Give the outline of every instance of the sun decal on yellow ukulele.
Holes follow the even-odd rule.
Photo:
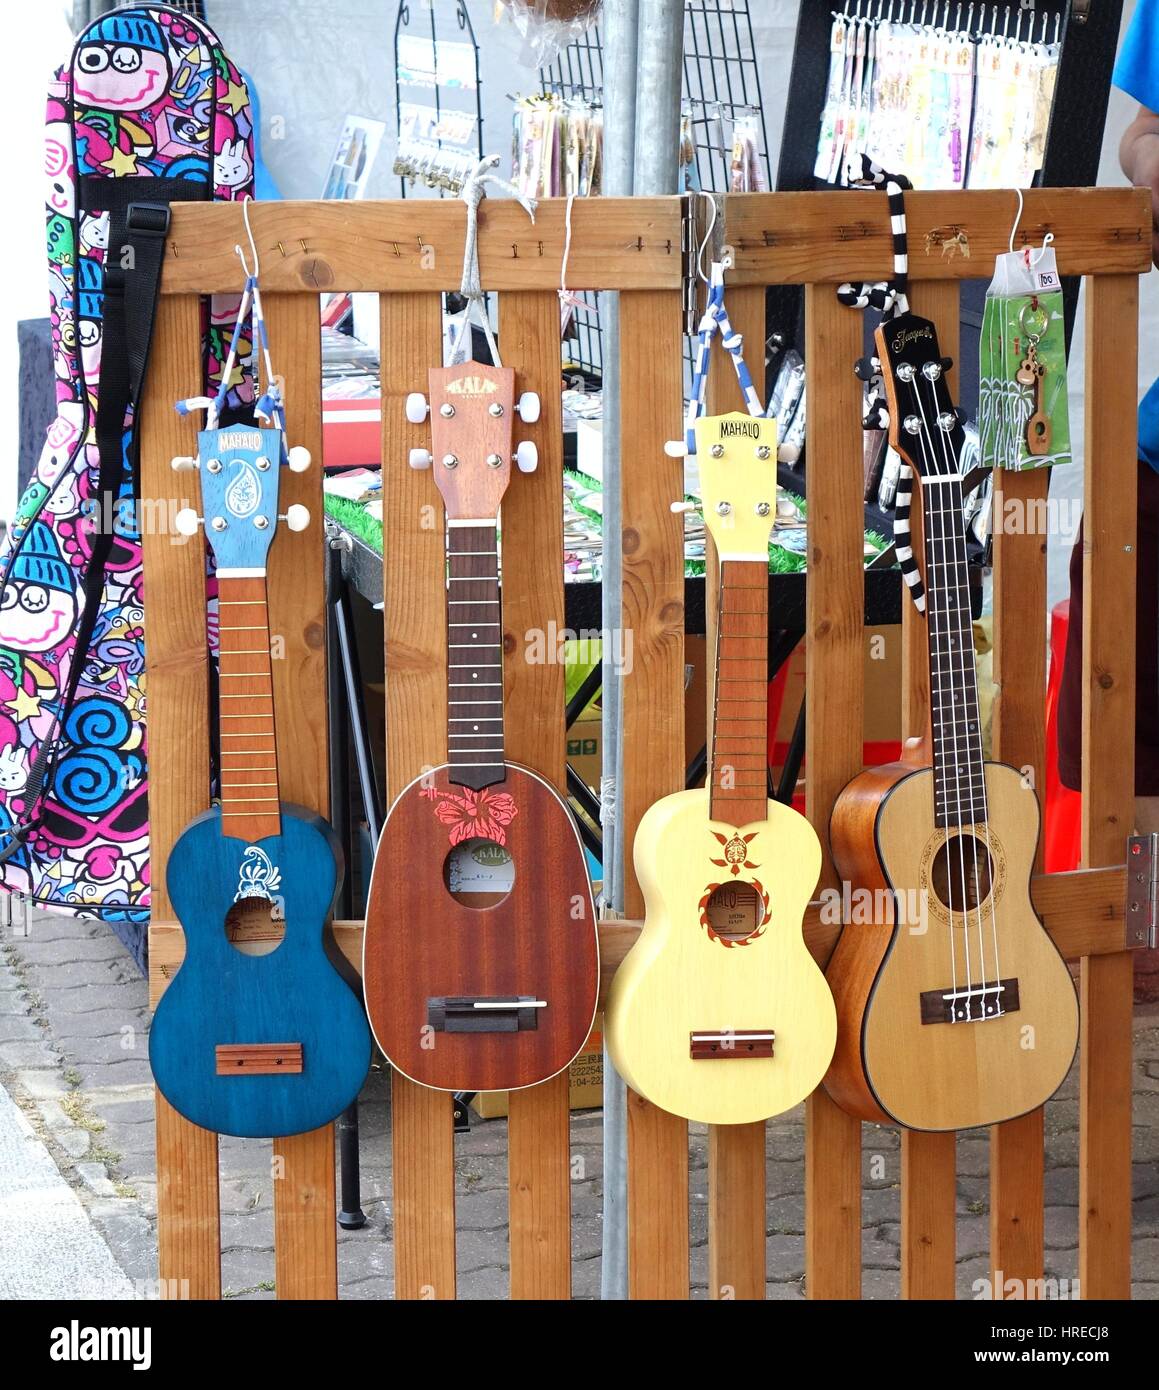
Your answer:
[[[699,919],[709,937],[726,947],[745,945],[761,936],[771,919],[771,909],[769,898],[760,882],[754,878],[748,881],[756,894],[757,917],[752,930],[743,936],[725,935],[715,929],[712,920],[713,897],[723,888],[731,888],[742,869],[749,870],[759,868],[760,864],[748,858],[748,846],[759,832],[742,835],[737,829],[730,837],[715,831],[710,832],[723,848],[723,858],[711,858],[710,862],[717,867],[728,868],[733,878],[708,884],[699,903]]]

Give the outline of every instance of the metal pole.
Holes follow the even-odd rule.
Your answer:
[[[602,337],[603,470],[602,625],[605,636],[602,669],[602,719],[603,775],[601,788],[603,847],[603,902],[612,914],[624,912],[622,821],[622,738],[620,677],[612,658],[620,644],[612,638],[622,624],[622,523],[620,473],[619,294],[607,291],[599,296]],[[629,196],[633,193],[639,0],[606,0],[601,19],[604,47],[604,193],[609,196]],[[603,1062],[603,1150],[604,1174],[601,1298],[620,1301],[628,1297],[627,1256],[627,1113],[625,1084],[616,1072],[605,1047]]]
[[[639,0],[639,69],[635,143],[634,194],[646,196],[667,195],[678,191],[678,179],[684,14],[684,0]]]

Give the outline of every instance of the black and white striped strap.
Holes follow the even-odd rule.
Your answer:
[[[903,176],[888,173],[865,154],[850,157],[847,168],[847,180],[851,186],[886,190],[888,199],[893,250],[893,276],[889,282],[844,283],[837,289],[837,297],[841,303],[856,309],[874,308],[884,319],[908,312],[908,239],[903,193],[913,185]],[[899,473],[894,512],[894,540],[899,569],[919,613],[926,612],[925,590],[911,544],[910,521],[913,492],[913,470],[903,458]],[[863,426],[867,429],[887,429],[889,425],[888,407],[878,359],[861,359],[855,370],[868,387]]]

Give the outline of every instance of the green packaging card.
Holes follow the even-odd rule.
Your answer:
[[[987,295],[980,338],[980,375],[978,422],[983,465],[1022,471],[1071,461],[1063,304],[1054,251],[1048,248],[1038,253],[1027,250],[999,255]],[[1038,448],[1031,448],[1030,431],[1033,426]]]

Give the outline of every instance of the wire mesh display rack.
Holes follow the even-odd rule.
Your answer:
[[[396,133],[398,137],[398,161],[396,166],[403,198],[429,191],[439,197],[455,194],[456,189],[432,176],[417,179],[401,172],[404,94],[412,94],[433,106],[437,119],[453,111],[473,115],[476,158],[482,158],[483,149],[480,59],[479,47],[465,0],[401,0],[397,13],[394,36]],[[439,43],[448,41],[472,45],[474,56],[474,89],[444,86],[439,83]],[[432,46],[435,80],[433,85],[413,83],[403,77],[400,65],[400,43],[406,36],[428,40]],[[463,145],[450,142],[437,133],[430,142],[437,151],[465,149]]]
[[[683,98],[692,126],[694,161],[688,173],[688,185],[712,192],[730,191],[733,123],[743,116],[756,116],[759,130],[759,161],[766,188],[771,175],[760,81],[749,0],[685,0],[683,71]],[[599,103],[603,92],[603,53],[599,25],[593,25],[560,51],[556,59],[539,71],[543,90]],[[579,308],[571,326],[569,365],[584,376],[599,377],[602,358],[598,314]]]

